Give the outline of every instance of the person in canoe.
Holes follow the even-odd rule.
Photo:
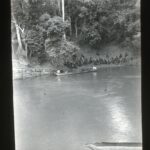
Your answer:
[[[68,71],[61,70],[57,70],[55,74],[58,75],[63,75],[68,74]]]
[[[57,70],[56,73],[59,74],[61,73],[60,70]]]
[[[93,71],[96,71],[97,69],[96,65],[95,67],[94,65],[92,68]]]
[[[60,74],[65,72],[62,70],[57,70],[57,74]]]

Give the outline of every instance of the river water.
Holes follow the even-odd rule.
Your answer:
[[[97,72],[55,77],[51,76],[45,76],[21,80],[14,80],[14,105],[15,127],[16,149],[17,150],[81,150],[85,149],[84,145],[89,143],[102,142],[142,142],[141,119],[141,76],[139,67],[127,66],[125,67],[102,68]]]

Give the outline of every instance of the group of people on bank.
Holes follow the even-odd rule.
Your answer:
[[[70,62],[65,62],[65,63],[64,65],[69,68],[76,68],[84,65],[88,65],[93,64],[93,65],[108,64],[119,64],[126,63],[128,61],[128,57],[127,57],[128,55],[123,56],[123,55],[120,54],[120,56],[112,57],[107,56],[106,58],[96,57],[98,58],[92,57],[87,58],[82,55],[80,58],[75,60],[76,61]]]

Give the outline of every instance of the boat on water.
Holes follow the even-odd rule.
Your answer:
[[[56,73],[58,72],[54,73],[54,75],[58,76],[71,75],[76,73],[70,72],[58,73]]]
[[[69,72],[67,70],[66,72],[62,72],[58,70],[54,73],[54,75],[59,76],[69,75],[78,74],[84,73],[95,72],[97,71],[97,68],[95,67],[91,68],[93,69],[82,70]]]

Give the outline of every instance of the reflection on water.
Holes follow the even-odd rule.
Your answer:
[[[111,102],[110,105],[106,105],[108,106],[108,109],[110,113],[110,119],[111,117],[110,122],[112,127],[113,125],[114,130],[118,131],[115,133],[118,133],[113,135],[113,139],[117,139],[115,138],[120,137],[120,140],[117,142],[122,142],[122,139],[127,140],[125,141],[129,141],[130,137],[131,136],[126,135],[126,133],[129,134],[132,130],[132,126],[130,121],[128,117],[125,109],[121,103],[123,101],[122,97],[117,97],[113,99],[117,102],[111,105]],[[122,137],[123,135],[123,138]]]
[[[103,68],[98,72],[55,77],[45,76],[32,79],[20,80],[14,80],[14,105],[15,113],[16,145],[16,150],[52,150],[50,149],[57,150],[61,149],[70,150],[83,150],[85,144],[89,143],[102,142],[141,142],[141,98],[140,69],[136,67],[125,67],[121,68]]]
[[[124,110],[125,109],[121,107],[117,104],[114,104],[110,109],[111,112],[110,112],[112,119],[112,124],[116,130],[120,131],[118,132],[123,132],[125,133],[130,131],[131,129],[130,122],[129,122]]]

